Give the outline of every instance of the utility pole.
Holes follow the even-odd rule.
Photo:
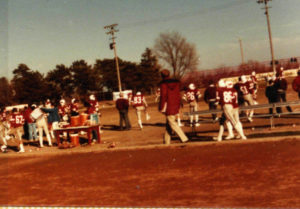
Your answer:
[[[241,53],[242,64],[246,63],[244,61],[243,47],[242,44],[242,40],[239,38],[240,49]]]
[[[122,92],[121,80],[120,77],[119,66],[117,54],[116,49],[116,45],[115,38],[116,40],[115,33],[116,32],[120,31],[115,29],[115,27],[119,24],[114,24],[105,26],[104,25],[104,29],[108,29],[109,31],[105,33],[111,35],[112,44],[111,42],[110,45],[110,49],[113,49],[114,51],[115,60],[117,73],[118,81],[119,92]]]
[[[264,3],[264,6],[265,5],[263,9],[265,9],[265,13],[267,20],[268,29],[269,37],[270,46],[271,54],[272,61],[273,73],[276,74],[276,67],[275,65],[274,54],[272,40],[271,30],[269,16],[268,8],[270,8],[266,5],[269,3],[267,2],[272,0],[257,0],[257,4]]]

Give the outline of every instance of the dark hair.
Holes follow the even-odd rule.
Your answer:
[[[170,74],[169,70],[165,69],[161,71],[161,74],[162,78],[166,78],[170,76]]]

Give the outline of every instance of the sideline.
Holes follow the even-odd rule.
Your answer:
[[[111,152],[128,151],[142,150],[161,149],[166,149],[192,147],[214,146],[218,146],[242,144],[253,144],[269,142],[289,140],[295,140],[300,141],[300,136],[286,137],[278,136],[280,137],[268,137],[251,139],[243,140],[239,139],[233,140],[224,140],[220,142],[216,141],[195,142],[179,143],[175,143],[168,145],[161,144],[153,145],[143,145],[133,146],[119,147],[117,146],[113,148],[109,148],[105,147],[106,148],[90,147],[94,149],[67,150],[59,150],[55,151],[37,152],[33,153],[27,152],[21,154],[17,153],[12,153],[7,155],[5,154],[1,155],[1,158],[22,158],[43,157],[60,156],[64,155],[68,155],[88,153],[90,154],[97,153]],[[98,144],[93,146],[100,145]],[[83,147],[86,148],[88,147]]]

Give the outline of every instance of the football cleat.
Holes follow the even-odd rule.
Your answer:
[[[228,135],[228,136],[224,138],[227,140],[229,140],[234,138],[234,135]]]
[[[7,146],[6,145],[2,145],[1,147],[1,151],[2,153],[6,153],[7,151]]]

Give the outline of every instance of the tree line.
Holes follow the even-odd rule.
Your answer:
[[[111,99],[113,91],[118,91],[118,84],[115,63],[115,59],[97,59],[94,65],[90,65],[84,60],[79,60],[75,61],[69,66],[65,66],[64,64],[56,65],[55,69],[50,70],[47,74],[41,74],[39,71],[30,69],[26,64],[19,64],[17,68],[13,70],[13,77],[10,81],[5,77],[0,78],[0,106],[5,106],[14,104],[33,103],[43,102],[47,99],[57,102],[62,98],[77,98],[82,101],[86,100],[90,94],[95,94],[99,100]],[[140,63],[129,62],[118,58],[121,78],[122,80],[122,89],[130,89],[134,91],[141,91],[145,93],[150,93],[154,92],[160,80],[160,66],[156,57],[150,49],[146,48],[145,52],[142,54]]]

